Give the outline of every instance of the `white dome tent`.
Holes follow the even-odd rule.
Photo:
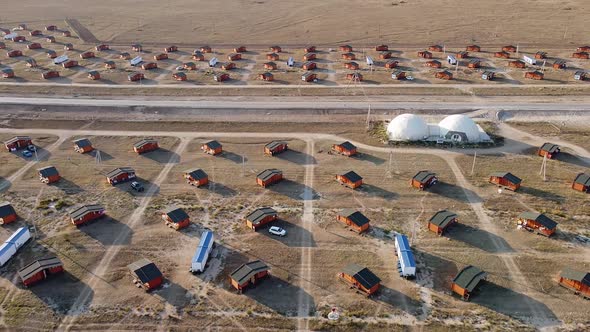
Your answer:
[[[489,139],[489,137],[482,137],[481,133],[487,136],[471,118],[461,114],[456,114],[445,117],[439,124],[440,132],[440,137],[451,141],[468,142],[479,142],[483,140]]]
[[[387,132],[390,140],[397,141],[414,141],[427,139],[429,135],[429,131],[428,126],[424,120],[418,116],[413,114],[401,114],[393,119],[389,124],[387,128]]]

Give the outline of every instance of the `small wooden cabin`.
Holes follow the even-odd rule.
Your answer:
[[[266,59],[272,61],[278,61],[279,59],[279,55],[276,53],[270,53],[266,54]]]
[[[9,68],[3,68],[2,71],[2,78],[14,78],[15,76],[13,69]]]
[[[427,59],[431,59],[432,57],[432,53],[428,51],[419,51],[417,54],[418,57]]]
[[[539,80],[543,80],[545,74],[539,71],[529,71],[531,72],[526,72],[524,76],[527,79]]]
[[[372,271],[367,268],[354,263],[353,263],[346,266],[338,275],[339,278],[349,284],[353,287],[367,294],[367,295],[371,295],[378,291],[380,287],[380,279]]]
[[[197,51],[192,54],[192,59],[196,61],[205,61],[205,57],[203,53]]]
[[[397,80],[402,80],[407,78],[407,73],[404,71],[398,70],[396,70],[392,72],[391,77],[392,79]]]
[[[67,61],[62,63],[63,68],[72,68],[78,66],[78,62],[75,60],[69,60]]]
[[[443,52],[443,47],[440,45],[432,45],[428,47],[428,50],[432,52]]]
[[[61,179],[61,177],[58,171],[55,166],[46,166],[48,167],[41,168],[36,171],[38,171],[39,179],[42,183],[49,184],[57,182]]]
[[[208,182],[209,182],[207,173],[201,169],[192,169],[184,172],[184,177],[187,181],[188,184],[198,187],[200,187],[208,184]]]
[[[248,227],[256,231],[263,226],[274,221],[278,220],[278,213],[273,209],[269,207],[262,207],[264,208],[259,208],[255,210],[245,217],[245,222]]]
[[[229,61],[234,61],[241,60],[242,58],[242,54],[240,53],[229,53],[227,57]]]
[[[231,273],[229,277],[231,286],[235,288],[239,293],[242,293],[244,289],[250,286],[255,286],[261,280],[269,276],[269,267],[263,262],[259,260],[256,260],[243,264]]]
[[[469,61],[468,66],[468,68],[474,69],[482,67],[481,66],[481,61],[476,59],[472,59],[474,60]]]
[[[62,36],[67,37],[71,37],[71,32],[67,30],[63,31],[62,32]]]
[[[352,62],[345,62],[343,65],[344,68],[350,70],[358,70],[359,68],[359,64],[351,61]]]
[[[282,48],[279,46],[276,45],[269,47],[269,50],[274,53],[278,53],[282,52]]]
[[[247,52],[247,48],[244,46],[237,46],[239,47],[235,47],[233,51],[235,52],[233,53],[243,53]]]
[[[484,71],[481,76],[482,79],[485,80],[494,80],[495,76],[495,72],[489,71]]]
[[[337,220],[347,225],[357,232],[360,233],[367,231],[370,225],[370,220],[364,215],[360,212],[353,209],[344,209],[337,214]]]
[[[230,75],[227,73],[216,73],[213,77],[214,81],[218,82],[222,82],[226,81],[230,79]]]
[[[503,188],[515,191],[520,188],[522,180],[516,176],[511,173],[507,172],[497,172],[490,175],[489,179],[489,183],[491,183]]]
[[[424,66],[433,68],[437,68],[437,69],[442,67],[442,65],[440,61],[436,60],[431,60],[424,63]]]
[[[306,53],[315,52],[316,50],[316,46],[307,46],[304,48],[304,52]]]
[[[64,50],[73,50],[73,44],[69,43],[65,43],[64,46]]]
[[[341,59],[346,60],[356,60],[356,57],[354,53],[352,53],[348,52],[350,53],[345,53],[341,54]]]
[[[583,272],[569,268],[565,268],[560,275],[559,281],[559,285],[568,289],[573,290],[574,294],[578,294],[585,298],[590,298],[590,273],[586,272]]]
[[[82,154],[85,153],[93,151],[94,149],[89,139],[85,138],[81,138],[74,141],[74,150],[77,152]]]
[[[529,230],[548,237],[554,234],[556,230],[558,224],[554,221],[548,217],[541,213],[531,212],[527,211],[520,214],[517,219],[517,224],[525,229]]]
[[[336,180],[341,184],[353,189],[355,189],[359,187],[363,184],[363,178],[359,175],[353,171],[349,171],[341,174],[336,175]]]
[[[481,47],[478,45],[469,45],[466,47],[466,51],[471,52],[479,52],[481,51]]]
[[[236,68],[236,66],[234,62],[226,62],[221,64],[221,69],[224,70],[231,70]]]
[[[283,172],[277,169],[266,169],[258,174],[256,178],[256,183],[264,188],[277,183],[283,180]]]
[[[164,47],[164,52],[169,53],[173,52],[177,52],[178,51],[178,47],[174,45],[170,45],[172,46],[169,46],[165,48]]]
[[[552,159],[557,156],[560,152],[560,148],[558,145],[550,143],[545,143],[538,149],[537,153],[539,156],[544,157],[546,156],[548,159]]]
[[[134,153],[135,151],[138,155],[139,154],[150,152],[158,149],[159,147],[158,143],[155,139],[149,138],[145,139],[143,139],[138,142],[135,143],[133,147]]]
[[[83,60],[84,59],[94,58],[95,56],[94,52],[88,51],[86,52],[84,52],[80,54],[80,56]]]
[[[168,58],[168,54],[166,53],[161,53],[153,56],[154,60],[158,61],[163,60],[169,59]]]
[[[32,36],[38,36],[42,35],[42,31],[40,30],[33,30],[29,32],[29,35]]]
[[[272,141],[264,146],[264,154],[272,156],[283,152],[287,150],[288,150],[288,143],[283,141]]]
[[[8,202],[4,201],[5,202],[0,202],[0,225],[5,225],[13,222],[17,220],[17,215],[15,210],[12,205]]]
[[[261,73],[258,75],[258,79],[265,81],[273,81],[274,79],[274,75],[272,73],[268,72],[263,72],[265,73]]]
[[[271,70],[276,70],[277,68],[277,64],[274,62],[267,62],[263,64],[264,69]]]
[[[311,72],[307,72],[302,75],[302,81],[307,82],[314,82],[317,78],[317,74]]]
[[[212,155],[217,155],[222,153],[222,146],[218,141],[214,140],[205,143],[201,145],[201,150],[206,153]]]
[[[131,59],[131,55],[127,52],[121,52],[119,55],[119,59],[124,60],[129,60]]]
[[[190,219],[188,215],[185,211],[180,208],[176,207],[170,207],[163,212],[161,216],[164,221],[166,225],[176,230],[179,230],[189,226],[190,224]]]
[[[555,60],[553,64],[552,65],[553,69],[564,69],[568,66],[567,65],[565,60]]]
[[[590,46],[586,45],[587,46],[581,46],[577,48],[577,51],[580,52],[590,52]]]
[[[353,50],[352,46],[348,45],[342,45],[338,47],[341,52],[352,52]]]
[[[74,225],[79,226],[102,217],[105,215],[105,209],[101,205],[95,204],[90,205],[85,205],[77,206],[73,208],[69,211],[69,216],[70,220]]]
[[[459,295],[463,300],[468,301],[471,296],[474,292],[481,281],[486,279],[487,273],[478,268],[474,266],[469,265],[461,270],[454,278],[452,282],[451,288],[453,292]]]
[[[53,59],[57,57],[57,52],[53,50],[47,50],[46,53],[47,57]]]
[[[15,136],[4,142],[5,147],[8,151],[12,152],[17,150],[26,148],[31,145],[33,145],[32,140],[29,136]]]
[[[453,74],[449,71],[445,70],[443,71],[442,71],[435,73],[435,78],[445,80],[452,80],[453,78]]]
[[[344,155],[349,157],[357,154],[357,147],[353,144],[348,141],[338,144],[333,144],[332,146],[332,150],[336,153]]]
[[[517,48],[514,46],[512,45],[502,46],[502,51],[507,52],[511,52],[513,53],[517,51]]]
[[[363,81],[363,75],[357,72],[352,72],[354,73],[347,73],[346,75],[346,79],[350,81],[356,82],[360,82]]]
[[[388,45],[380,44],[382,45],[378,45],[375,47],[375,51],[380,52],[388,51]]]
[[[302,64],[302,69],[305,70],[313,70],[317,68],[317,66],[315,62],[307,61]]]
[[[547,57],[547,53],[542,51],[537,51],[535,54],[535,59],[546,59]]]
[[[385,62],[384,67],[388,69],[392,69],[397,67],[399,63],[399,61],[395,60],[387,60],[389,61]]]
[[[308,61],[316,59],[317,56],[316,53],[306,53],[303,57],[303,61]]]
[[[63,264],[55,255],[48,257],[36,260],[30,263],[18,271],[18,274],[22,281],[25,287],[28,287],[53,275],[64,271]]]
[[[136,174],[134,169],[129,167],[121,167],[113,170],[107,173],[106,176],[107,183],[108,183],[114,186],[115,185],[119,183],[128,181],[136,178]]]
[[[526,63],[520,60],[509,61],[509,67],[517,68],[522,69],[526,67]]]
[[[457,214],[453,212],[446,210],[442,210],[435,213],[430,219],[428,223],[428,229],[433,232],[440,236],[444,235],[443,234],[449,227],[458,222]]]
[[[469,53],[466,51],[460,51],[456,53],[456,58],[459,59],[465,59],[469,57]]]
[[[424,190],[430,187],[438,182],[438,178],[437,178],[435,173],[429,171],[423,170],[424,171],[419,171],[411,180],[411,186],[418,189],[423,190]]]
[[[23,55],[22,51],[18,50],[11,50],[6,53],[9,58],[15,57],[19,57]]]
[[[142,45],[140,44],[134,44],[130,47],[132,47],[132,51],[137,52],[142,52],[143,48],[142,50]]]
[[[209,46],[204,46],[200,47],[200,52],[205,53],[210,53],[212,52],[212,48]]]
[[[56,31],[58,29],[56,25],[47,25],[49,26],[45,26],[45,30],[48,31]]]
[[[147,259],[144,258],[133,263],[127,266],[133,278],[133,283],[138,287],[143,288],[146,292],[156,288],[162,284],[163,280],[163,276],[161,272],[155,264]]]
[[[100,45],[95,46],[95,50],[97,51],[101,51],[110,50],[110,49],[109,45],[104,44],[100,44]]]
[[[128,75],[128,80],[133,82],[134,81],[139,81],[145,78],[144,74],[139,72],[134,72]]]
[[[89,71],[87,77],[91,80],[100,80],[101,77],[100,72],[99,72],[95,70],[91,70],[93,71]]]
[[[191,71],[196,70],[197,70],[197,67],[195,63],[193,62],[187,62],[183,64],[183,69]]]
[[[141,65],[141,68],[144,70],[150,70],[157,69],[158,67],[157,63],[153,62],[146,62]]]
[[[41,49],[41,44],[39,43],[33,42],[35,43],[32,43],[28,45],[27,46],[28,49]]]
[[[583,59],[589,59],[589,53],[587,52],[576,52],[572,54],[572,58]]]
[[[572,189],[583,192],[588,193],[590,193],[590,174],[582,173],[578,173],[572,184]]]
[[[498,51],[500,52],[495,52],[494,55],[495,58],[500,58],[509,59],[511,54],[505,51]]]
[[[179,81],[187,81],[187,77],[186,73],[182,72],[175,72],[172,76],[174,80]]]

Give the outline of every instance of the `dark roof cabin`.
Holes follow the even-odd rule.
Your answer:
[[[572,189],[583,192],[590,193],[590,174],[583,173],[579,173],[574,180],[572,184]]]
[[[370,224],[370,220],[364,215],[360,212],[353,209],[345,209],[337,214],[337,220],[349,226],[354,230],[359,233],[361,233],[369,229]]]
[[[363,183],[363,178],[359,175],[353,171],[350,171],[336,175],[336,180],[341,184],[353,189],[360,187]]]
[[[511,54],[505,51],[494,52],[494,57],[498,58],[502,58],[509,59]]]
[[[277,154],[281,153],[287,150],[288,150],[288,146],[287,142],[281,141],[272,141],[264,146],[264,153],[267,155],[273,156]]]
[[[97,70],[92,70],[87,73],[87,77],[92,80],[99,80],[101,77],[100,72],[96,71]]]
[[[255,210],[245,217],[246,225],[255,231],[261,227],[265,225],[278,219],[278,213],[273,209],[269,207],[262,207],[264,208],[259,208]]]
[[[586,298],[590,298],[590,273],[586,272],[583,272],[569,268],[565,268],[560,275],[559,284],[564,287],[571,290],[576,294],[580,294]]]
[[[415,188],[417,188],[421,190],[424,190],[437,183],[438,182],[438,178],[437,178],[435,173],[428,171],[419,171],[411,180],[411,186]]]
[[[119,183],[128,181],[132,179],[136,178],[135,170],[133,168],[127,167],[121,167],[113,170],[107,173],[106,176],[107,182],[113,186]]]
[[[476,267],[469,265],[461,270],[455,277],[452,282],[452,291],[460,295],[463,299],[467,301],[473,293],[479,283],[487,277],[487,273]]]
[[[448,80],[452,80],[453,76],[453,75],[450,71],[444,70],[446,71],[442,71],[435,73],[435,78],[439,79]]]
[[[399,61],[395,60],[387,60],[389,61],[385,62],[384,67],[388,69],[392,69],[397,67],[399,63]]]
[[[526,67],[526,65],[523,61],[519,60],[509,61],[509,67],[517,68],[522,69]]]
[[[2,71],[2,77],[5,78],[14,78],[15,76],[14,71],[10,68],[3,68]]]
[[[431,60],[424,63],[424,66],[434,68],[441,68],[442,66],[441,62],[437,60]]]
[[[368,295],[374,294],[378,290],[380,286],[380,278],[367,268],[354,263],[353,263],[346,266],[339,275],[340,278],[354,287],[367,294]]]
[[[188,170],[184,172],[184,177],[190,185],[191,185],[199,187],[208,184],[208,176],[204,170],[200,169],[191,169],[193,170]]]
[[[257,184],[265,188],[271,185],[279,182],[284,179],[283,178],[283,172],[277,169],[266,169],[258,174],[256,178],[256,180]]]
[[[589,57],[590,57],[588,52],[576,52],[572,54],[572,58],[583,59],[589,59]]]
[[[428,51],[420,51],[417,53],[418,57],[427,59],[431,59],[432,57],[432,53]]]
[[[244,264],[239,267],[231,273],[229,277],[231,285],[241,293],[246,287],[250,286],[254,286],[263,278],[267,277],[269,274],[269,267],[263,262],[259,260],[255,260]]]
[[[163,281],[163,276],[161,272],[154,263],[146,259],[141,259],[127,266],[130,272],[133,277],[133,283],[147,291],[151,290],[161,285]]]
[[[481,51],[481,47],[477,45],[469,45],[466,47],[466,51],[473,52],[479,52]]]
[[[518,49],[514,46],[512,45],[502,46],[502,51],[509,52],[516,52],[517,50]]]
[[[81,138],[74,141],[74,150],[79,153],[84,153],[92,151],[94,149],[89,139],[85,138]]]
[[[19,276],[26,287],[30,286],[40,281],[45,279],[49,276],[63,271],[63,263],[56,256],[52,256],[46,258],[38,259],[27,265],[18,271]]]
[[[171,207],[167,209],[162,213],[162,218],[165,222],[166,225],[176,230],[179,230],[186,227],[190,225],[190,219],[188,215],[185,211],[178,207]]]
[[[32,145],[32,141],[30,137],[28,136],[16,136],[4,142],[5,148],[9,151],[15,151],[21,149],[27,148],[28,146]]]
[[[145,153],[156,150],[159,148],[158,142],[155,139],[149,138],[145,139],[143,139],[138,142],[135,143],[133,147],[134,151],[135,152],[139,154]]]
[[[519,225],[525,229],[529,230],[548,237],[555,233],[558,224],[554,221],[548,217],[543,214],[534,212],[527,211],[522,213],[518,216],[517,223]]]
[[[538,155],[544,157],[546,156],[548,159],[552,159],[557,156],[560,152],[560,148],[558,145],[550,143],[544,143],[538,150]]]
[[[530,72],[526,72],[524,76],[527,79],[539,80],[543,80],[544,78],[544,73],[539,71],[532,71]]]
[[[39,175],[39,178],[42,183],[50,184],[59,181],[61,177],[56,167],[52,166],[46,166],[48,167],[41,168],[37,170]]]
[[[522,180],[516,176],[508,172],[498,172],[490,174],[489,183],[495,184],[500,187],[514,191],[520,188]]]
[[[333,144],[332,147],[332,151],[336,152],[336,153],[344,155],[349,157],[357,154],[357,147],[353,144],[348,141],[338,144]]]
[[[535,54],[535,59],[546,59],[547,57],[547,53],[542,51],[537,51]]]
[[[17,215],[15,210],[10,203],[5,201],[6,202],[0,202],[0,225],[3,225],[11,223],[17,220]]]
[[[268,72],[263,72],[258,75],[258,79],[265,81],[274,81],[274,75],[272,73]]]
[[[440,45],[432,45],[428,47],[428,50],[432,52],[443,52],[443,47]]]
[[[442,236],[445,231],[452,225],[458,222],[457,216],[458,215],[454,213],[447,210],[442,210],[435,213],[430,219],[428,223],[428,229],[433,232],[441,236]]]
[[[218,141],[214,140],[212,140],[201,145],[201,150],[206,153],[212,155],[217,155],[221,153],[222,153],[222,146]]]
[[[564,60],[555,60],[552,66],[555,69],[565,69],[567,66],[566,61]]]
[[[99,218],[105,215],[105,210],[103,206],[96,204],[88,205],[77,206],[73,208],[69,211],[69,216],[71,221],[73,225],[79,226],[86,223]]]

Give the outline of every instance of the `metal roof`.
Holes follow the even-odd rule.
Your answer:
[[[247,217],[246,215],[246,220],[251,221],[253,225],[259,224],[261,220],[268,216],[275,215],[277,215],[277,212],[273,209],[269,207],[262,207],[264,208],[259,208],[250,213]]]
[[[193,170],[189,170],[185,171],[190,177],[196,180],[207,178],[209,176],[201,169],[191,169]]]
[[[4,142],[6,144],[10,144],[14,143],[18,141],[29,141],[32,139],[28,136],[16,136]]]
[[[5,217],[16,213],[14,209],[10,203],[6,201],[4,202],[0,202],[0,217]]]
[[[346,141],[337,145],[347,150],[353,150],[357,148],[357,147],[348,141]]]
[[[144,258],[133,263],[127,266],[131,272],[137,276],[142,283],[147,283],[159,277],[163,277],[161,272],[154,263]]]
[[[97,212],[104,211],[104,207],[100,205],[96,204],[92,204],[94,205],[87,205],[77,206],[70,210],[69,214],[72,219],[76,220],[81,218],[87,214],[93,212]]]
[[[539,213],[526,211],[527,212],[523,212],[517,217],[520,219],[533,220],[537,222],[547,229],[553,229],[559,224],[554,221],[548,217],[543,214]]]
[[[29,278],[33,275],[43,270],[60,266],[63,266],[63,263],[56,256],[52,256],[36,260],[29,264],[18,271],[18,273],[22,280],[25,280]]]
[[[340,175],[346,178],[352,182],[356,182],[362,180],[362,177],[353,171],[349,171],[341,174]]]
[[[590,273],[584,272],[583,272],[569,268],[565,268],[561,273],[561,277],[572,280],[580,282],[588,286],[590,286]]]
[[[280,174],[283,172],[277,169],[266,169],[257,175],[257,178],[262,180],[263,181],[269,180],[269,179],[275,175]]]
[[[457,214],[454,213],[447,210],[442,210],[438,212],[430,219],[430,223],[437,225],[438,227],[445,228],[453,219],[457,217]]]
[[[381,280],[367,268],[354,263],[353,263],[346,266],[342,271],[344,273],[352,277],[364,287],[367,289],[369,289],[376,285],[380,283]]]
[[[546,151],[550,153],[553,153],[559,150],[560,149],[558,145],[551,143],[545,143],[541,146],[541,150]]]
[[[242,284],[249,279],[254,275],[261,272],[269,270],[269,267],[263,262],[259,260],[249,262],[242,265],[235,270],[229,276],[239,284]]]
[[[265,145],[265,147],[271,150],[272,150],[282,145],[283,145],[287,146],[287,142],[281,141],[271,141],[271,142]]]
[[[181,208],[175,207],[171,207],[164,211],[164,212],[170,219],[173,223],[178,223],[185,220],[189,218],[188,214],[183,210]]]
[[[408,267],[416,267],[416,265],[413,253],[410,251],[401,251],[400,253],[399,260],[403,262],[402,265]]]
[[[509,172],[494,172],[496,173],[492,173],[491,176],[504,178],[508,180],[510,182],[514,184],[519,184],[523,181],[521,179]]]
[[[201,235],[200,241],[192,261],[193,262],[203,263],[204,258],[205,260],[205,255],[210,245],[213,240],[213,232],[211,231],[204,231]]]
[[[135,173],[134,169],[130,167],[119,167],[121,168],[117,168],[111,171],[106,174],[106,177],[110,178],[115,177],[121,174],[128,173]]]
[[[418,181],[421,183],[425,183],[427,182],[432,178],[436,176],[436,174],[432,172],[428,171],[419,171],[413,178],[413,179]]]
[[[24,234],[29,232],[28,228],[26,227],[22,227],[18,229],[4,242],[7,243],[12,243],[14,242],[24,235]]]
[[[345,209],[340,212],[340,215],[345,217],[349,219],[356,225],[360,227],[370,222],[370,220],[360,212],[352,209]]]
[[[467,290],[468,292],[472,292],[474,288],[478,285],[479,282],[487,276],[487,273],[483,271],[476,267],[469,265],[461,270],[453,280],[453,282],[462,288]]]
[[[576,183],[582,184],[582,185],[586,186],[590,186],[590,175],[585,173],[579,173],[576,177],[574,181]]]
[[[153,143],[157,144],[158,143],[155,139],[149,138],[145,138],[147,139],[143,139],[138,142],[137,141],[134,145],[134,147],[139,148],[143,147],[144,145]]]
[[[48,167],[41,168],[37,170],[42,177],[46,178],[50,176],[60,175],[59,174],[59,173],[55,167],[53,166],[46,166]]]
[[[407,237],[408,236],[406,236],[402,234],[396,234],[395,239],[395,240],[400,251],[407,251],[411,250],[410,247]]]
[[[218,141],[214,140],[204,143],[208,148],[213,149],[222,148],[222,146]]]

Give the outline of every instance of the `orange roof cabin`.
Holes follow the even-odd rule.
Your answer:
[[[85,138],[81,138],[74,141],[74,150],[79,153],[84,153],[89,152],[94,150],[94,149],[89,139]]]
[[[476,267],[469,265],[461,270],[453,279],[451,287],[452,291],[462,297],[463,300],[468,301],[470,297],[474,292],[481,281],[487,277],[487,273]]]
[[[564,287],[573,291],[575,295],[579,294],[585,298],[590,298],[590,273],[578,271],[570,268],[565,268],[560,275],[559,282],[560,286]]]
[[[49,184],[59,181],[61,177],[56,167],[52,166],[46,166],[48,167],[41,168],[37,170],[38,172],[39,178],[42,183]]]
[[[583,192],[590,193],[590,175],[585,173],[579,173],[574,180],[572,184],[572,189]]]
[[[199,48],[202,53],[210,53],[212,52],[212,48],[209,46],[203,46]]]
[[[349,157],[357,154],[357,147],[348,141],[338,144],[333,144],[332,147],[332,151],[336,152],[336,153],[344,155]]]
[[[94,58],[95,56],[94,52],[88,51],[86,52],[84,52],[80,54],[80,56],[83,60],[84,59]]]
[[[269,207],[262,207],[264,208],[259,208],[255,210],[245,217],[245,221],[247,226],[255,231],[265,225],[274,221],[278,220],[278,213],[273,209]]]
[[[381,59],[388,59],[392,57],[392,52],[388,51],[382,51],[384,52],[380,52],[379,57]]]
[[[363,178],[359,175],[353,171],[349,171],[344,173],[336,175],[336,180],[341,184],[353,189],[355,189],[359,187],[363,184]]]
[[[442,66],[441,62],[437,60],[431,60],[424,63],[424,66],[434,68],[441,68]]]
[[[229,61],[233,61],[240,60],[242,59],[242,55],[239,53],[230,53],[227,57]]]
[[[537,233],[548,237],[554,234],[556,230],[558,224],[554,221],[548,217],[543,214],[539,213],[526,211],[520,214],[517,219],[517,225],[518,225],[527,230],[532,231]]]
[[[103,206],[96,204],[91,205],[85,205],[77,206],[73,208],[69,211],[69,216],[71,221],[73,225],[79,226],[100,218],[105,215],[105,210]]]
[[[28,49],[40,49],[42,44],[34,42],[36,43],[32,43],[28,45],[27,46]]]
[[[161,53],[156,55],[155,54],[154,59],[158,61],[168,59],[168,54],[164,53]]]
[[[2,71],[2,77],[5,78],[14,78],[15,76],[13,69],[9,68],[3,68]]]
[[[108,60],[104,62],[104,67],[107,69],[116,69],[116,64],[115,62],[111,60]]]
[[[164,211],[161,216],[164,221],[166,225],[176,230],[179,230],[186,227],[190,225],[190,219],[188,215],[185,211],[180,208],[176,207],[171,207]]]
[[[555,69],[565,69],[566,67],[566,61],[564,60],[555,60],[552,66]]]
[[[516,176],[508,172],[497,172],[490,175],[489,182],[503,188],[515,191],[520,188],[522,180]]]
[[[354,263],[352,263],[343,268],[343,269],[338,275],[339,278],[349,284],[353,287],[369,295],[374,294],[380,287],[380,279],[371,271],[367,268]]]
[[[432,57],[432,53],[428,51],[419,51],[417,54],[418,57],[427,59],[431,59]]]
[[[143,63],[141,67],[142,67],[143,70],[148,70],[157,69],[158,67],[157,63],[153,62],[146,62],[148,63]]]
[[[560,152],[560,148],[558,145],[550,143],[544,143],[538,150],[538,155],[544,157],[546,156],[548,159],[552,159],[557,156]]]
[[[379,52],[388,51],[388,46],[383,44],[382,45],[378,45],[375,47],[375,51]]]
[[[444,71],[442,71],[435,73],[435,78],[445,80],[452,80],[453,76],[454,75],[450,72],[446,70]]]
[[[481,51],[481,47],[477,45],[469,45],[466,47],[466,51],[471,52],[479,52]]]
[[[467,51],[460,51],[456,53],[456,57],[459,59],[463,59],[468,58],[469,54]]]
[[[265,81],[273,81],[274,79],[274,75],[272,73],[268,72],[263,72],[265,73],[261,73],[258,75],[258,79]]]
[[[0,202],[0,225],[3,225],[11,223],[17,220],[17,215],[15,210],[10,203],[5,201],[6,202]]]
[[[236,68],[235,63],[231,62],[224,62],[226,63],[222,63],[221,66],[222,70],[231,70]]]
[[[276,70],[277,68],[277,64],[274,62],[267,62],[263,64],[264,69],[271,70]]]
[[[132,51],[136,52],[140,52],[144,49],[142,49],[142,45],[140,44],[133,44],[131,45]]]
[[[458,215],[454,213],[447,210],[442,210],[435,213],[430,219],[428,223],[428,229],[433,232],[440,236],[444,235],[443,234],[449,227],[458,222],[457,216]]]
[[[355,60],[356,58],[355,54],[348,52],[350,53],[345,53],[341,54],[341,58],[345,60]]]
[[[198,69],[197,68],[196,64],[193,62],[187,62],[183,64],[183,69],[191,71],[194,70]]]
[[[129,60],[131,59],[131,55],[127,52],[123,52],[119,54],[119,59],[125,60]]]
[[[315,73],[309,72],[307,72],[302,75],[302,81],[309,82],[315,82],[313,81],[317,80],[317,75]]]
[[[539,80],[543,80],[544,76],[544,75],[542,72],[538,71],[532,71],[530,72],[526,72],[524,76],[526,79]]]
[[[509,52],[516,52],[517,50],[518,49],[514,46],[512,45],[502,46],[502,51]]]
[[[337,220],[351,227],[355,232],[361,233],[369,229],[370,224],[370,220],[360,212],[353,209],[345,209],[337,214]]]
[[[350,70],[358,70],[359,68],[359,64],[351,61],[352,62],[347,62],[343,64],[343,67]]]
[[[221,153],[222,153],[222,146],[219,142],[215,140],[211,140],[201,145],[201,150],[206,153],[212,155],[217,155]]]
[[[176,72],[171,76],[173,76],[173,80],[174,79],[177,81],[186,81],[187,79],[187,77],[186,73],[182,72]]]
[[[242,53],[247,52],[247,48],[244,46],[241,46],[234,48],[234,52],[237,53]]]
[[[192,59],[196,61],[204,61],[205,59],[205,57],[203,53],[198,51],[195,51],[192,55]]]
[[[92,80],[99,80],[101,77],[100,73],[98,71],[94,70],[90,71],[89,70],[87,77]]]
[[[270,53],[266,54],[266,59],[268,60],[275,61],[279,60],[279,55],[275,53]]]
[[[138,142],[134,144],[133,149],[137,154],[140,154],[153,151],[158,149],[159,147],[158,143],[155,139],[149,138],[145,139],[143,139]]]
[[[315,62],[307,61],[302,64],[302,69],[307,70],[312,70],[317,68],[317,66]]]
[[[227,73],[215,73],[213,77],[214,81],[218,82],[222,82],[226,81],[230,79],[230,75]]]
[[[468,64],[468,68],[476,69],[481,67],[481,61],[476,59],[472,59]]]
[[[535,59],[546,59],[547,57],[547,53],[542,51],[537,51],[535,54]]]
[[[438,178],[437,178],[435,173],[424,170],[425,171],[419,171],[411,180],[411,186],[418,189],[423,190],[424,190],[430,187],[438,182]]]
[[[306,61],[307,61],[311,60],[316,59],[317,55],[314,53],[307,53],[303,56],[303,60]]]
[[[146,292],[156,288],[162,284],[163,280],[163,276],[161,272],[154,263],[146,259],[141,259],[127,266],[133,278],[133,283],[138,287],[143,288]]]
[[[139,81],[145,78],[144,73],[134,72],[128,75],[128,80],[131,81]]]
[[[113,170],[107,173],[106,176],[107,183],[108,183],[114,186],[115,185],[119,183],[125,182],[136,178],[136,174],[134,169],[129,167],[121,167]]]
[[[350,81],[356,82],[360,82],[363,81],[363,75],[357,72],[352,72],[354,73],[347,73],[346,75],[346,79]]]
[[[46,39],[47,42],[50,43],[55,43],[55,39],[56,40],[54,36],[47,36]]]
[[[348,45],[343,45],[339,46],[340,51],[343,52],[352,52],[353,50],[352,46]]]
[[[12,152],[17,150],[26,148],[31,145],[33,145],[32,140],[29,136],[16,136],[4,142],[5,147],[8,151]]]
[[[278,53],[282,52],[282,48],[279,46],[275,46],[277,45],[269,47],[269,49],[271,52]]]
[[[272,156],[283,152],[287,150],[288,150],[288,143],[283,141],[272,141],[264,146],[264,154]]]
[[[178,50],[177,46],[174,45],[164,48],[164,52],[168,53],[173,52],[177,52]]]
[[[432,52],[443,52],[443,47],[439,45],[432,45],[428,47],[428,50]]]
[[[283,180],[283,172],[277,169],[266,169],[257,175],[256,180],[257,184],[265,188],[273,184],[275,184]]]
[[[315,52],[316,50],[316,46],[307,46],[304,48],[304,52],[306,53]]]
[[[494,55],[495,58],[502,58],[509,59],[511,54],[505,51],[498,51],[500,52],[495,52]]]
[[[399,61],[395,60],[387,60],[389,61],[385,62],[384,67],[388,69],[392,69],[397,67],[399,63]]]
[[[235,288],[238,292],[242,293],[244,289],[250,286],[254,286],[262,279],[269,276],[269,267],[263,262],[259,260],[249,262],[242,265],[232,272],[229,277],[231,286]]]
[[[516,61],[510,61],[509,63],[509,67],[518,68],[522,69],[526,67],[526,65],[523,61],[519,60],[514,60]]]
[[[208,184],[209,180],[208,179],[208,175],[201,169],[193,169],[185,171],[184,176],[184,177],[189,185],[200,187]]]
[[[589,59],[589,53],[587,52],[576,52],[572,54],[572,58],[583,59]]]
[[[18,274],[22,281],[25,287],[27,287],[45,279],[51,275],[59,273],[64,271],[63,264],[56,256],[47,257],[33,261],[35,262],[30,263],[18,271]]]

